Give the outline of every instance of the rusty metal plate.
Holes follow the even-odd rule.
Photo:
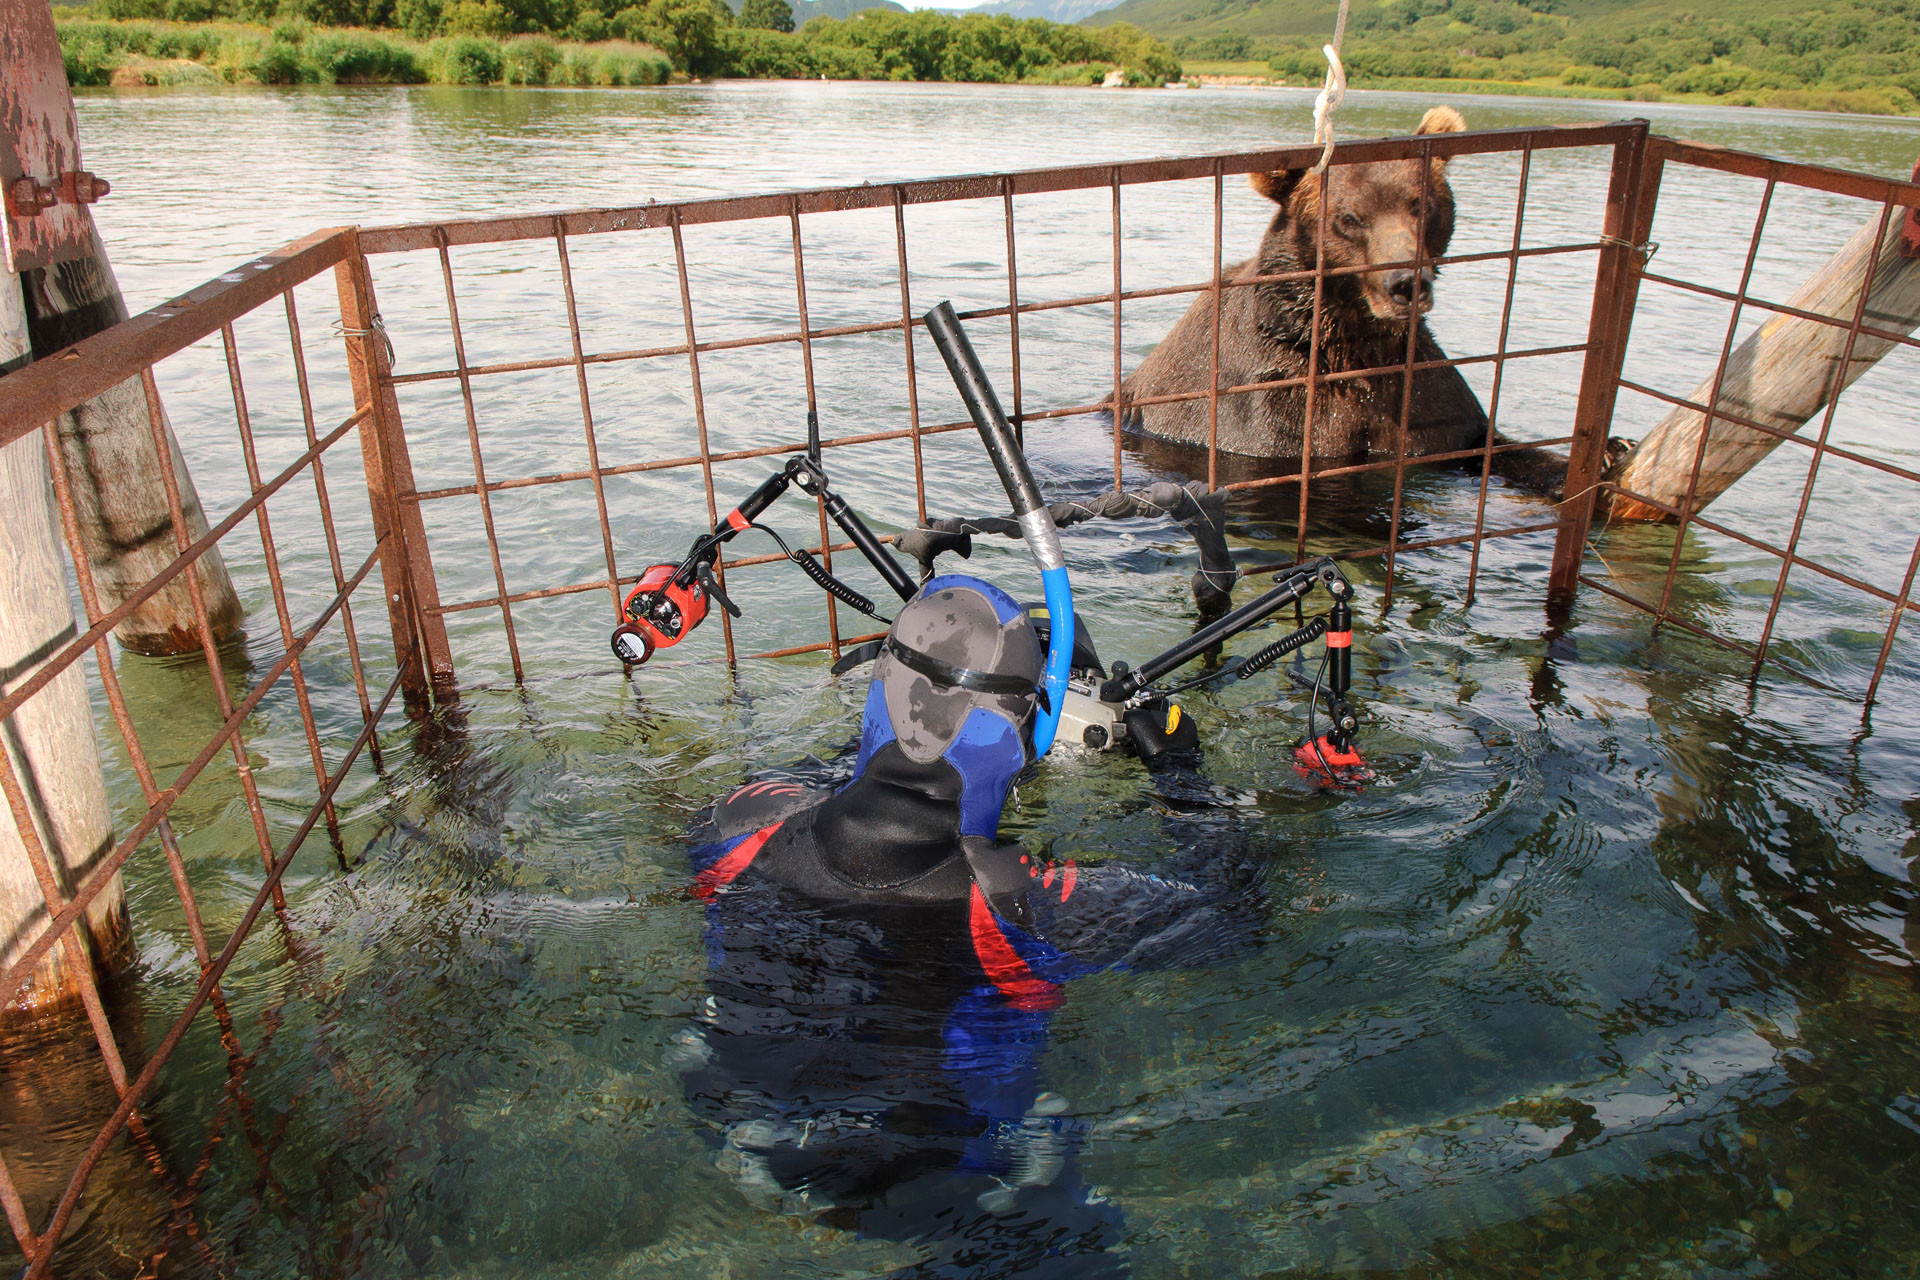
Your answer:
[[[61,192],[63,177],[81,171],[75,114],[48,0],[0,0],[0,196],[5,207],[0,226],[7,268],[15,273],[83,256],[90,248],[91,222],[84,204]]]

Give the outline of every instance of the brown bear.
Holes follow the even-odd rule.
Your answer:
[[[1400,427],[1409,323],[1417,325],[1412,356],[1417,363],[1446,358],[1422,317],[1432,306],[1435,268],[1409,266],[1423,240],[1426,260],[1443,256],[1453,235],[1455,208],[1444,159],[1435,158],[1424,185],[1418,159],[1330,167],[1325,178],[1302,169],[1250,175],[1252,187],[1279,206],[1254,258],[1222,270],[1227,280],[1315,269],[1317,236],[1325,225],[1325,268],[1378,268],[1324,277],[1318,360],[1320,375],[1380,367],[1380,374],[1318,383],[1310,448],[1316,465],[1393,455]],[[1219,388],[1303,377],[1308,368],[1316,281],[1311,277],[1225,289],[1220,300]],[[1237,476],[1259,475],[1299,466],[1308,389],[1297,385],[1219,397],[1216,438],[1227,468]],[[1408,459],[1478,447],[1485,441],[1489,420],[1460,372],[1449,367],[1414,372],[1406,444]],[[1204,390],[1212,357],[1213,297],[1204,293],[1124,384],[1127,400]],[[1205,449],[1210,424],[1207,398],[1129,407],[1126,427],[1137,434]],[[1495,471],[1547,493],[1564,484],[1565,458],[1545,450],[1495,455]],[[1427,111],[1416,133],[1460,132],[1466,125],[1457,110],[1442,105]],[[1161,457],[1154,460],[1191,471],[1194,460]],[[1285,469],[1246,460],[1288,460]]]

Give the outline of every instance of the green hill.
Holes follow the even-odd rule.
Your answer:
[[[1462,0],[1354,0],[1342,55],[1355,85],[1448,87],[1447,81],[1550,91],[1575,89],[1619,97],[1700,99],[1756,105],[1920,114],[1920,0]],[[1317,49],[1333,34],[1337,0],[1128,0],[1087,20],[1095,25],[1127,21],[1169,41],[1184,60],[1251,62],[1295,82],[1318,81],[1325,64]]]

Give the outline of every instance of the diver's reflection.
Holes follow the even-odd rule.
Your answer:
[[[771,778],[746,786],[714,808],[718,840],[694,850],[695,890],[708,904],[709,997],[681,1047],[688,1098],[715,1135],[717,1158],[745,1195],[771,1211],[818,1216],[844,1228],[920,1244],[929,1256],[903,1274],[952,1277],[1124,1275],[1121,1213],[1084,1184],[1077,1163],[1083,1130],[1066,1100],[1046,1090],[1039,1069],[1051,1019],[1071,978],[1100,970],[1205,963],[1250,947],[1266,919],[1262,864],[1200,811],[1171,819],[1181,854],[1151,875],[1114,866],[1044,865],[995,837],[1009,785],[1029,760],[1042,653],[1027,615],[1004,593],[976,579],[950,575],[932,580],[898,618],[873,674],[853,780],[833,793]],[[1192,774],[1176,767],[1156,779],[1175,812],[1194,797]]]

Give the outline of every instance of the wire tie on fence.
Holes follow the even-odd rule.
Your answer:
[[[384,323],[383,317],[377,311],[372,317],[369,327],[361,328],[347,327],[342,319],[335,319],[332,326],[334,333],[344,339],[378,337],[384,346],[390,370],[397,366],[397,356],[395,347]]]
[[[1597,240],[1602,246],[1611,245],[1624,248],[1637,255],[1639,260],[1638,265],[1643,268],[1649,264],[1660,248],[1659,242],[1650,241],[1635,243],[1623,237],[1604,233]]]

